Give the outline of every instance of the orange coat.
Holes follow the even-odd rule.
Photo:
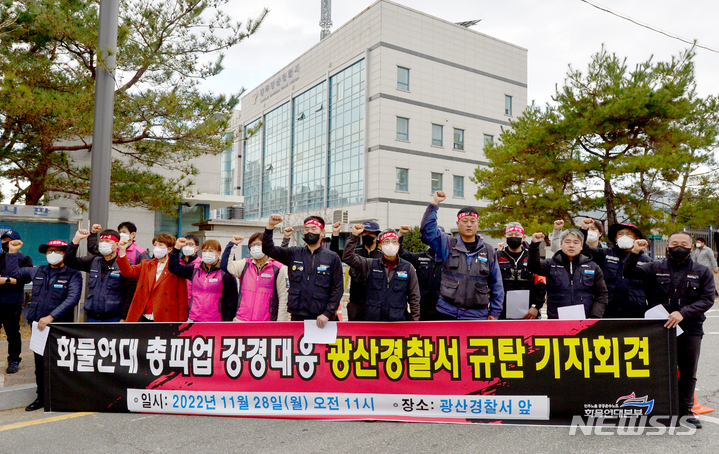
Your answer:
[[[138,278],[137,287],[126,318],[126,322],[137,322],[145,311],[148,301],[152,298],[154,322],[185,322],[188,318],[188,307],[187,280],[170,273],[169,266],[166,265],[160,277],[155,281],[158,259],[145,260],[136,265],[131,265],[126,256],[118,257],[116,261],[120,269],[122,276],[129,278]]]

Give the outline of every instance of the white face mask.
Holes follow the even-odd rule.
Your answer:
[[[51,252],[45,255],[50,265],[56,265],[63,261],[64,255],[56,252]]]
[[[597,232],[593,231],[588,231],[587,236],[587,242],[594,242],[598,240],[599,236],[599,235]]]
[[[192,246],[185,246],[181,248],[183,255],[189,257],[195,254],[195,248]]]
[[[207,251],[203,251],[202,254],[202,261],[206,264],[211,265],[209,264],[214,264],[217,260],[217,255],[215,252]]]
[[[383,245],[382,246],[382,250],[383,254],[389,257],[395,257],[397,254],[399,250],[399,244],[385,244]]]
[[[699,242],[696,242],[696,247],[700,249],[701,248],[703,247],[703,243]]]
[[[120,233],[120,240],[121,242],[126,240],[130,240],[130,235],[125,233]]]
[[[632,248],[634,244],[634,240],[630,237],[626,235],[619,237],[616,242],[617,246],[621,249],[628,249]]]
[[[98,249],[101,255],[105,256],[110,255],[113,253],[113,249],[112,244],[105,242],[100,242],[98,245]]]
[[[153,254],[154,258],[160,259],[164,258],[167,254],[167,248],[165,247],[154,247],[153,250]]]
[[[265,255],[262,251],[262,246],[252,246],[250,249],[251,256],[256,260],[258,260],[262,259]]]

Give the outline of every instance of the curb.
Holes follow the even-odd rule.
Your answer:
[[[33,401],[37,396],[37,388],[36,384],[24,384],[0,388],[0,411],[23,408]]]

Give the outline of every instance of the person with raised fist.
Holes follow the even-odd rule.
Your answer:
[[[262,252],[288,267],[289,281],[288,309],[292,321],[315,320],[318,327],[324,328],[327,322],[334,318],[344,290],[342,265],[339,256],[322,245],[325,230],[325,220],[318,216],[309,216],[304,221],[304,247],[276,247],[273,240],[274,228],[284,220],[280,214],[271,214],[262,239]]]
[[[137,279],[137,286],[125,320],[129,322],[184,322],[188,320],[188,287],[187,280],[179,277],[169,271],[167,265],[169,253],[176,244],[176,238],[169,234],[158,234],[153,239],[153,259],[143,261],[139,264],[131,265],[125,251],[132,245],[131,240],[122,240],[119,245],[119,256],[117,260],[122,276],[129,278]]]
[[[366,320],[365,315],[365,304],[367,291],[366,280],[360,269],[350,266],[349,273],[351,280],[349,286],[349,301],[347,305],[347,312],[349,321],[361,321]],[[357,242],[353,243],[356,249],[355,254],[360,257],[373,259],[382,257],[382,252],[377,248],[378,244],[377,239],[381,231],[378,223],[374,221],[368,221],[364,223],[364,229]],[[342,225],[342,222],[335,222],[332,226],[333,231],[329,249],[343,258],[345,250],[339,248],[339,237]]]
[[[552,258],[544,260],[540,258],[539,244],[544,240],[545,236],[542,232],[533,233],[529,250],[528,268],[530,272],[547,278],[547,314],[549,319],[558,319],[558,308],[579,305],[583,305],[586,318],[602,318],[607,305],[608,293],[601,268],[587,256],[581,253],[584,242],[584,236],[578,229],[569,229],[562,232],[560,239],[561,248]]]
[[[647,263],[639,263],[640,254],[649,244],[647,240],[636,239],[624,265],[624,277],[631,279],[637,279],[645,282],[645,291],[649,299],[649,308],[661,304],[669,314],[668,319],[664,326],[669,329],[678,326],[684,331],[677,339],[677,358],[679,373],[678,381],[680,416],[689,416],[688,422],[700,429],[701,423],[692,413],[697,370],[703,333],[703,323],[706,319],[705,313],[713,306],[716,288],[711,270],[707,267],[692,261],[690,257],[693,241],[691,235],[686,232],[680,231],[670,234],[667,244],[666,258]]]
[[[287,311],[288,285],[288,275],[286,266],[270,258],[262,252],[262,232],[255,232],[250,238],[248,242],[251,258],[236,260],[236,252],[244,240],[242,236],[233,236],[231,240],[227,245],[221,259],[221,268],[239,279],[239,298],[232,317],[232,321],[289,321],[289,315]],[[284,238],[289,238],[294,229],[290,227],[284,229]]]
[[[503,281],[503,286],[505,290],[505,304],[499,319],[507,319],[506,308],[506,299],[510,292],[522,292],[521,295],[527,295],[526,305],[528,309],[522,319],[536,319],[540,317],[540,311],[544,304],[546,296],[546,278],[542,276],[537,276],[528,269],[528,248],[525,242],[525,232],[520,222],[511,222],[506,225],[505,232],[505,248],[497,252],[497,258]]]
[[[119,232],[111,229],[102,230],[99,235],[98,250],[101,256],[90,254],[84,257],[77,257],[78,248],[81,241],[91,236],[92,232],[81,228],[76,233],[65,254],[64,262],[68,267],[88,273],[88,289],[83,307],[88,322],[118,322],[123,318],[125,302],[128,298],[126,294],[126,279],[121,275],[119,266],[116,262],[119,239]]]
[[[0,325],[4,328],[8,343],[8,352],[6,374],[18,373],[21,360],[22,343],[20,331],[20,322],[24,297],[24,285],[31,280],[18,280],[8,276],[6,269],[6,260],[10,240],[20,240],[20,234],[14,230],[6,230],[1,234],[2,247],[0,254]],[[33,265],[31,257],[18,253],[17,261],[20,267],[32,267]]]
[[[599,246],[594,248],[586,241],[583,253],[591,257],[594,262],[599,265],[603,273],[609,294],[608,306],[602,318],[643,318],[648,307],[645,291],[645,283],[641,280],[624,278],[623,269],[626,259],[633,247],[635,239],[643,239],[644,237],[640,230],[635,225],[628,223],[618,223],[610,226],[608,230],[608,239],[614,246],[610,248]],[[582,221],[581,232],[586,235],[590,234],[595,221],[589,217]],[[638,259],[640,263],[647,263],[652,260],[643,252]]]
[[[365,228],[363,224],[353,226],[351,234],[344,250],[343,260],[365,279],[366,287],[365,310],[365,321],[402,321],[409,320],[418,321],[420,317],[420,296],[419,285],[414,267],[408,262],[399,257],[399,236],[395,231],[390,229],[380,233],[378,240],[382,258],[375,258],[363,257],[358,254],[356,246]]]
[[[585,237],[586,244],[591,247],[599,248],[603,248],[608,245],[600,240],[604,233],[604,228],[603,223],[597,220],[591,219],[591,225],[585,226],[585,230],[587,230]],[[561,249],[561,236],[563,232],[563,228],[565,224],[563,220],[556,220],[554,223],[554,228],[551,235],[550,250],[553,255]]]
[[[478,234],[478,211],[472,207],[466,207],[459,210],[456,223],[459,233],[459,238],[454,238],[441,231],[437,224],[438,205],[447,198],[443,191],[436,191],[422,219],[420,230],[424,241],[436,252],[443,262],[440,295],[437,304],[437,311],[447,319],[490,320],[497,320],[503,309],[504,291],[501,275],[494,248],[485,244]]]
[[[60,240],[52,240],[45,244],[40,245],[38,249],[41,254],[46,254],[48,265],[44,265],[32,267],[19,267],[19,251],[23,244],[21,240],[11,240],[9,244],[6,260],[7,274],[18,280],[32,280],[32,300],[28,307],[26,316],[29,323],[37,322],[39,330],[43,330],[52,322],[74,322],[74,308],[79,302],[81,296],[83,283],[81,273],[64,265],[64,256],[68,246],[67,242]],[[35,371],[37,387],[37,398],[24,409],[27,411],[33,411],[44,407],[44,356],[35,353]]]

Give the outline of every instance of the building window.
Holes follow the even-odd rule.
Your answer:
[[[397,117],[397,137],[396,135],[397,140],[408,141],[409,139],[408,135],[409,123],[409,118]]]
[[[433,194],[437,191],[442,191],[442,179],[443,175],[442,173],[438,173],[432,172],[431,175],[431,194]]]
[[[442,147],[443,145],[443,127],[442,125],[432,124],[432,145],[435,146]]]
[[[493,144],[493,135],[485,134],[484,135],[484,146],[487,147]]]
[[[464,197],[464,177],[462,176],[455,176],[457,175],[453,176],[453,193],[454,197]]]
[[[405,91],[409,91],[409,74],[410,70],[407,68],[397,66],[397,89],[403,90]]]
[[[512,115],[512,96],[506,95],[505,96],[505,114],[508,115]]]
[[[408,192],[408,169],[402,168],[396,168],[396,191]]]
[[[464,148],[464,130],[459,129],[455,128],[454,131],[454,149],[457,150],[463,150]]]

